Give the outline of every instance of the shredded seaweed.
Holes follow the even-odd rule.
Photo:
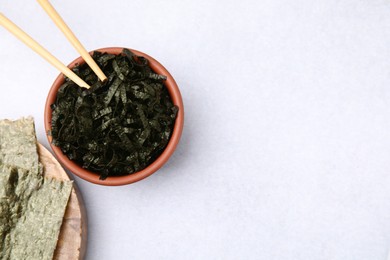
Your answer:
[[[72,70],[91,86],[89,90],[78,87],[67,78],[58,91],[55,103],[51,105],[52,111],[52,129],[48,134],[52,135],[54,145],[58,146],[69,159],[74,161],[84,168],[100,174],[100,179],[105,179],[109,176],[119,176],[131,174],[146,168],[151,163],[162,153],[169,141],[178,110],[178,107],[174,105],[164,84],[167,76],[159,75],[152,71],[146,58],[137,56],[128,49],[123,49],[122,54],[116,55],[98,52],[94,52],[93,57],[108,78],[103,84],[86,64],[77,66]]]

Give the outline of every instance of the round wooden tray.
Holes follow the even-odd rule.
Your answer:
[[[59,237],[53,259],[58,260],[82,260],[84,257],[86,249],[87,233],[87,229],[85,209],[83,205],[82,198],[76,187],[75,183],[73,183],[73,188],[68,203],[61,228]],[[59,163],[49,151],[42,145],[38,143],[38,151],[40,156],[40,160],[44,167],[44,174],[45,176],[63,180],[70,180],[68,175]]]

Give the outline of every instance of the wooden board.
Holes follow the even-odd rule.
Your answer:
[[[75,183],[73,183],[73,187],[64,217],[59,237],[53,259],[58,260],[81,260],[84,258],[86,247],[87,230],[85,208],[84,208],[81,196],[77,189]],[[66,172],[50,152],[42,145],[38,143],[38,151],[40,156],[40,160],[44,167],[44,176],[66,180],[70,179]]]

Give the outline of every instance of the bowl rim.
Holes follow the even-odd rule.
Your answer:
[[[149,64],[153,71],[159,74],[165,75],[167,78],[164,85],[165,85],[173,102],[179,109],[171,137],[166,147],[160,156],[143,170],[128,175],[120,176],[110,176],[103,180],[99,180],[99,174],[92,172],[81,167],[71,160],[64,154],[62,152],[60,148],[52,144],[52,138],[49,134],[51,127],[51,117],[52,119],[51,106],[55,100],[58,89],[63,83],[65,79],[64,75],[62,73],[58,75],[51,87],[46,100],[44,115],[44,124],[47,138],[52,149],[59,162],[66,168],[79,177],[87,181],[97,184],[108,186],[114,186],[130,184],[141,180],[151,175],[163,166],[168,160],[175,150],[179,142],[183,130],[184,120],[184,110],[182,98],[180,91],[174,79],[165,67],[152,57],[142,52],[129,48],[125,48],[130,50],[138,56],[142,56],[149,60]],[[113,54],[120,54],[125,47],[107,47],[94,50],[90,52],[92,54],[94,51],[105,52]],[[78,57],[67,66],[71,69],[78,64],[83,64],[85,62],[82,57]]]

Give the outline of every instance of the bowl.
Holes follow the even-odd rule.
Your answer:
[[[139,51],[127,48],[137,55],[145,57],[149,62],[150,66],[154,72],[166,76],[165,86],[167,89],[174,105],[176,105],[179,109],[171,137],[165,149],[159,157],[144,169],[128,175],[118,176],[110,176],[103,180],[99,179],[99,174],[88,170],[84,168],[72,161],[64,154],[60,148],[52,144],[52,138],[49,134],[51,127],[52,112],[50,107],[55,101],[58,90],[65,80],[63,74],[59,75],[54,82],[50,90],[46,100],[44,116],[44,122],[48,140],[53,151],[58,160],[63,166],[74,174],[87,181],[97,184],[109,186],[114,186],[130,184],[141,180],[151,175],[164,165],[168,160],[175,150],[182,133],[184,120],[183,101],[178,86],[170,73],[158,61],[146,54]],[[112,47],[94,50],[117,55],[121,53],[124,48],[120,47]],[[86,63],[80,56],[67,66],[72,68],[79,64]]]

